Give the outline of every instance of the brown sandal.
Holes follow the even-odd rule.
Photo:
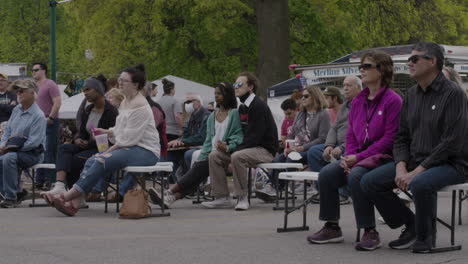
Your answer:
[[[101,202],[102,200],[102,198],[101,193],[92,192],[88,194],[86,198],[86,202]]]
[[[79,209],[73,206],[71,201],[65,201],[64,195],[63,193],[57,196],[54,196],[53,203],[55,208],[60,212],[68,216],[73,216],[77,213]]]
[[[116,193],[118,192],[112,192],[107,195],[107,202],[110,203],[117,203],[117,200],[119,203],[123,202],[123,198],[118,194]]]

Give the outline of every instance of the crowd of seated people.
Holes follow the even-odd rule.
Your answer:
[[[249,72],[240,72],[234,84],[224,82],[217,84],[214,90],[215,104],[205,109],[200,95],[190,94],[183,103],[175,99],[175,83],[163,79],[164,96],[157,102],[151,100],[157,93],[156,85],[146,81],[144,65],[123,69],[118,79],[118,87],[107,91],[106,79],[102,76],[86,78],[83,88],[85,99],[77,115],[78,131],[72,142],[58,147],[54,188],[40,193],[47,203],[65,215],[74,216],[84,205],[86,195],[100,197],[106,180],[125,166],[151,166],[162,160],[174,162],[174,172],[181,163],[180,177],[173,177],[171,186],[162,194],[153,187],[148,190],[151,200],[168,208],[194,191],[209,178],[213,200],[201,203],[204,208],[233,208],[238,211],[250,210],[248,169],[267,162],[301,162],[307,171],[318,172],[317,193],[313,200],[319,203],[319,220],[324,222],[323,228],[306,237],[311,244],[339,243],[345,239],[340,224],[340,207],[351,199],[357,228],[365,230],[355,246],[356,251],[374,251],[383,245],[375,221],[376,209],[390,229],[404,227],[399,237],[388,244],[391,249],[412,249],[414,253],[428,252],[433,248],[434,230],[432,222],[436,212],[436,191],[446,186],[465,182],[468,176],[468,143],[464,139],[468,133],[468,97],[460,77],[452,68],[444,67],[444,56],[440,46],[431,42],[422,42],[415,45],[408,60],[409,75],[417,84],[407,90],[403,98],[391,88],[394,72],[392,57],[383,51],[371,50],[361,55],[359,69],[361,77],[349,76],[344,79],[342,92],[338,87],[307,86],[281,105],[285,115],[279,139],[273,115],[266,102],[256,95],[259,83],[255,75]],[[0,143],[0,208],[16,207],[24,197],[19,188],[18,169],[25,169],[43,161],[46,147],[47,124],[54,125],[57,112],[52,99],[47,116],[35,101],[36,95],[44,84],[44,64],[34,63],[35,80],[14,81],[10,86],[11,93],[5,94],[7,76],[0,73],[0,93],[2,101],[2,117],[8,117]],[[273,170],[264,189],[257,191],[257,198],[270,201],[285,184],[277,179],[277,172]],[[136,183],[134,174],[126,173],[114,198],[120,200]],[[395,193],[396,189],[412,192],[415,210],[411,210]],[[98,135],[107,135],[110,147],[100,153],[94,139]],[[229,187],[228,167],[232,170],[233,189]],[[188,121],[182,124],[182,112],[190,114]],[[48,82],[47,90],[55,88]]]

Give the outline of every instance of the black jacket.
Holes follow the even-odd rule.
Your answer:
[[[244,141],[238,146],[237,150],[256,147],[262,147],[269,151],[274,157],[278,149],[278,137],[277,128],[270,109],[266,103],[262,99],[257,96],[255,96],[249,107],[242,105],[239,108],[239,112],[244,134]]]
[[[116,118],[118,114],[118,110],[106,100],[105,102],[104,111],[98,123],[98,128],[108,129],[115,126]],[[90,135],[86,129],[86,125],[93,106],[95,105],[91,104],[86,107],[84,111],[81,115],[80,126],[79,131],[75,139],[78,138],[89,141],[88,146],[90,148],[97,148],[95,140],[90,140]]]

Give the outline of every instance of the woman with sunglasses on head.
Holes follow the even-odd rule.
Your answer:
[[[373,170],[387,161],[391,160],[392,151],[394,139],[397,132],[402,101],[401,97],[389,88],[393,77],[393,61],[387,53],[380,51],[370,51],[362,55],[360,69],[362,81],[367,87],[354,98],[349,115],[349,126],[346,137],[346,152],[343,158],[324,167],[319,174],[320,212],[319,219],[326,222],[324,227],[319,231],[307,237],[308,242],[316,244],[334,243],[343,242],[342,230],[339,226],[340,210],[338,189],[348,184],[351,194],[357,226],[365,231],[360,241],[355,246],[356,250],[364,250],[369,251],[377,249],[381,246],[379,235],[375,228],[374,204],[367,197],[361,188],[364,180],[372,174]]]
[[[209,167],[209,155],[213,149],[227,153],[231,152],[236,149],[238,145],[242,143],[243,137],[242,128],[237,108],[237,102],[233,87],[228,82],[222,82],[217,85],[215,89],[215,100],[218,108],[209,115],[207,122],[207,131],[205,140],[200,154],[197,161],[193,164],[189,171],[174,185],[164,195],[164,199],[161,198],[161,194],[154,188],[149,189],[149,193],[154,203],[160,205],[162,201],[165,207],[169,208],[169,206],[177,200],[181,199],[186,195],[196,190],[199,184],[206,180],[210,174]]]
[[[77,118],[80,117],[80,125],[78,133],[74,138],[72,144],[63,144],[59,146],[56,164],[56,181],[53,189],[47,192],[42,192],[41,196],[48,194],[57,194],[64,193],[73,186],[78,179],[85,163],[87,159],[98,152],[96,142],[92,130],[95,128],[109,129],[115,125],[115,121],[119,111],[105,99],[106,83],[106,78],[102,75],[99,76],[86,79],[83,86],[83,91],[86,101],[90,104],[77,113]],[[100,193],[92,193],[93,201],[100,199]]]
[[[92,190],[99,180],[127,166],[153,166],[159,161],[160,151],[159,135],[156,128],[151,108],[146,99],[140,92],[144,87],[146,82],[144,66],[140,64],[135,67],[126,68],[122,71],[118,80],[125,98],[121,104],[115,126],[107,130],[99,128],[95,129],[95,133],[102,134],[107,134],[110,142],[115,144],[105,151],[97,154],[87,160],[79,179],[68,192],[59,194],[46,194],[43,196],[47,203],[51,205],[64,214],[70,216],[74,216],[79,209],[79,202],[81,197]],[[123,180],[123,186],[119,191],[122,196],[131,186],[131,179],[132,175],[128,173]]]
[[[291,131],[288,133],[287,138],[296,142],[293,146],[286,145],[283,153],[276,157],[273,161],[274,163],[293,162],[302,162],[303,164],[307,164],[307,152],[309,148],[315,145],[325,143],[326,138],[331,125],[330,113],[326,110],[328,105],[325,97],[319,88],[314,86],[307,86],[302,93],[301,103],[300,107],[301,111],[298,112],[294,120]],[[272,187],[278,189],[282,189],[284,182],[280,181],[278,186],[266,185],[264,189],[256,191],[257,197],[265,201],[270,201],[275,198],[277,192]],[[276,185],[278,174],[277,170],[273,170],[271,174],[268,175],[273,185]],[[294,159],[288,156],[292,152],[296,152],[301,155]]]

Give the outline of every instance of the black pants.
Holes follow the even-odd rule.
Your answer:
[[[67,174],[66,182],[69,189],[72,188],[73,184],[79,179],[81,170],[82,170],[87,159],[98,152],[96,148],[85,149],[73,144],[62,144],[59,148],[56,163],[56,171],[65,171]]]
[[[185,174],[178,183],[181,192],[184,196],[189,194],[195,191],[198,186],[208,178],[209,174],[209,163],[207,159],[203,161],[199,161],[195,162],[189,171]]]

